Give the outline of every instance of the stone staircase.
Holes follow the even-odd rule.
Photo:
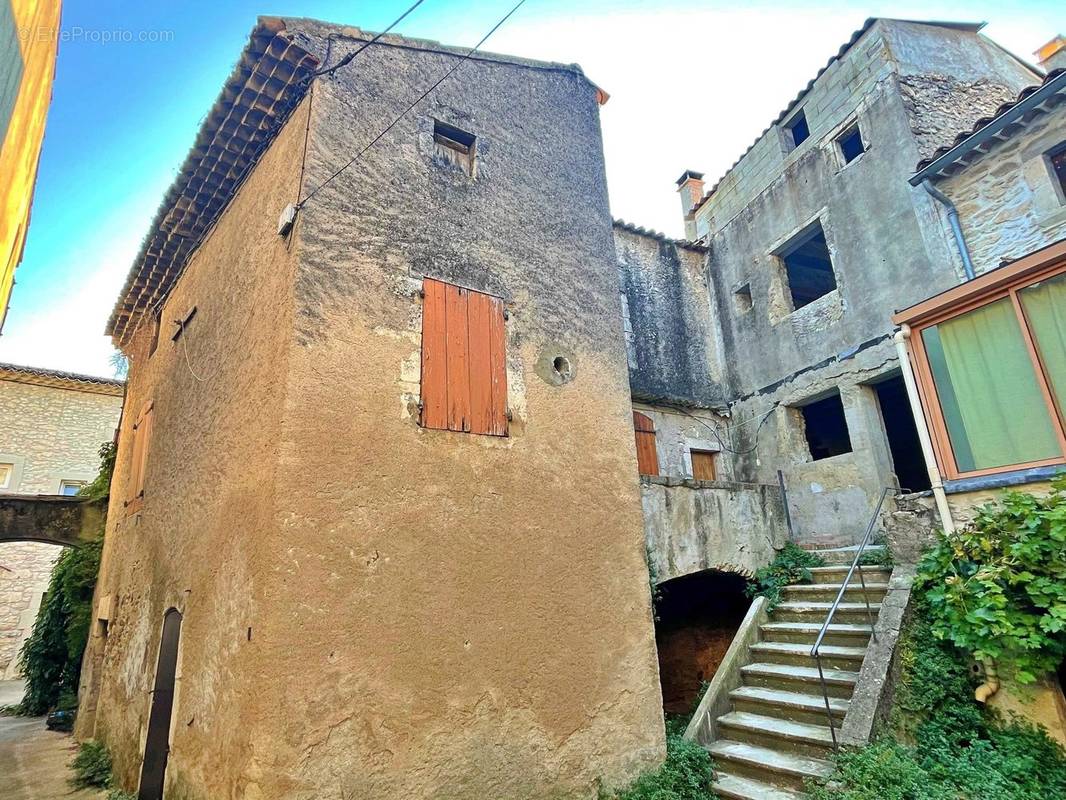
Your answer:
[[[816,663],[809,653],[844,579],[857,548],[818,550],[828,566],[812,569],[813,584],[786,587],[782,601],[759,627],[758,641],[749,645],[746,663],[740,669],[740,685],[728,693],[732,710],[715,719],[715,740],[705,744],[716,764],[715,792],[721,797],[739,800],[797,800],[804,797],[803,788],[805,778],[826,776],[831,770],[832,739]],[[821,647],[823,671],[838,737],[870,638],[870,626],[857,573],[852,579]],[[863,571],[875,621],[888,586],[891,568],[866,566]],[[867,547],[867,552],[878,552],[879,548]]]

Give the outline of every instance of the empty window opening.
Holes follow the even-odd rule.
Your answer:
[[[463,168],[469,175],[473,175],[475,159],[476,137],[472,134],[435,119],[434,123],[433,138],[437,148],[437,153],[449,161]]]
[[[862,138],[861,132],[857,123],[849,128],[835,140],[842,156],[845,164],[849,163],[865,152],[865,148]]]
[[[656,446],[656,434],[653,420],[648,416],[637,411],[633,411],[633,417],[638,467],[638,473],[642,475],[655,476],[659,475],[659,470]]]
[[[879,405],[895,473],[901,488],[914,492],[929,490],[931,485],[904,381],[900,374],[873,386]]]
[[[690,452],[693,478],[697,480],[714,481],[717,479],[717,470],[716,461],[718,453],[714,451],[693,449]]]
[[[655,624],[660,677],[665,711],[669,714],[690,714],[705,683],[711,681],[722,661],[750,605],[751,600],[744,595],[747,582],[742,576],[731,573],[709,570],[660,583],[656,593]]]
[[[786,130],[791,140],[792,147],[798,146],[810,136],[809,126],[803,111],[799,111],[786,125]]]
[[[819,460],[851,452],[853,452],[841,397],[839,393],[835,393],[825,398],[800,407],[804,423],[804,431],[812,460]]]
[[[834,270],[824,231],[820,223],[816,221],[813,226],[780,252],[779,257],[784,265],[788,286],[794,309],[802,308],[837,288]]]
[[[734,301],[736,309],[739,313],[745,313],[751,310],[753,306],[752,294],[751,293],[750,284],[745,284],[734,292]]]
[[[1047,153],[1048,162],[1050,166],[1053,176],[1057,183],[1057,187],[1059,194],[1060,202],[1066,203],[1066,142],[1062,142]]]

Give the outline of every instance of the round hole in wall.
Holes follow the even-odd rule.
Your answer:
[[[552,364],[553,370],[561,379],[566,380],[570,379],[572,371],[570,362],[565,356],[556,356],[553,360]]]

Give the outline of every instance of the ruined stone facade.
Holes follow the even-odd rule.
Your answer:
[[[187,798],[351,798],[594,797],[599,783],[621,785],[663,757],[664,739],[622,323],[598,119],[598,90],[575,68],[486,55],[470,59],[376,145],[305,203],[288,238],[276,234],[278,212],[322,183],[466,53],[425,42],[388,37],[330,76],[316,78],[187,263],[163,302],[161,320],[191,319],[156,338],[148,315],[131,319],[129,409],[122,431],[97,598],[98,625],[84,661],[79,732],[107,742],[122,786],[135,789],[144,754],[162,619],[170,607],[183,614],[166,780],[168,796]],[[419,425],[423,300],[419,292],[426,276],[497,296],[505,303],[507,437],[430,430]],[[357,30],[298,20],[269,20],[258,28],[330,65],[369,38]],[[151,407],[152,421],[141,498],[129,505],[135,414]],[[439,150],[435,120],[473,134],[477,145],[461,158]]]
[[[861,534],[884,486],[907,486],[900,472],[923,473],[919,454],[911,453],[913,464],[903,465],[895,427],[910,418],[900,381],[890,318],[894,311],[962,280],[962,266],[938,206],[924,190],[907,184],[917,162],[1028,85],[1039,82],[1040,76],[969,26],[871,19],[702,199],[700,174],[688,172],[679,180],[689,235],[706,248],[702,267],[686,268],[685,291],[699,295],[673,304],[674,311],[664,315],[649,303],[664,327],[678,329],[670,317],[693,318],[688,309],[709,301],[711,310],[700,318],[709,367],[701,379],[713,387],[732,481],[774,487],[782,470],[796,539],[814,544],[848,544]],[[798,280],[811,280],[809,261],[793,268],[791,254],[821,241],[818,264],[832,269],[816,276],[821,284],[804,297],[797,293]],[[616,231],[622,273],[655,273],[623,254],[635,252],[630,231]],[[831,406],[833,447],[824,448],[811,437],[823,436],[824,420],[812,415],[821,400]],[[646,311],[629,296],[629,316],[639,320]],[[686,346],[676,343],[683,356],[672,369],[693,364]],[[691,406],[706,405],[707,392],[690,396]],[[647,235],[646,250],[666,245]],[[624,286],[641,286],[640,279],[623,278]],[[630,369],[640,378],[640,363]]]
[[[2,494],[58,494],[94,479],[99,467],[99,448],[113,438],[122,409],[122,383],[0,364],[0,478]],[[56,545],[30,541],[0,543],[0,678],[17,676],[17,656],[22,643],[30,633],[55,560],[62,549]]]

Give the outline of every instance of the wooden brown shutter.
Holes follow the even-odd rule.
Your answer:
[[[428,428],[494,435],[507,435],[506,401],[505,336],[502,300],[489,295],[430,279],[424,279],[424,288],[421,395],[421,424]]]
[[[142,410],[133,428],[133,436],[130,469],[127,487],[127,496],[126,503],[127,507],[139,505],[144,495],[144,480],[153,421],[153,405],[150,401]]]
[[[696,480],[716,481],[716,453],[713,451],[690,450],[693,476]]]
[[[659,470],[656,448],[656,435],[653,421],[647,416],[634,410],[633,417],[639,475],[658,476]]]

